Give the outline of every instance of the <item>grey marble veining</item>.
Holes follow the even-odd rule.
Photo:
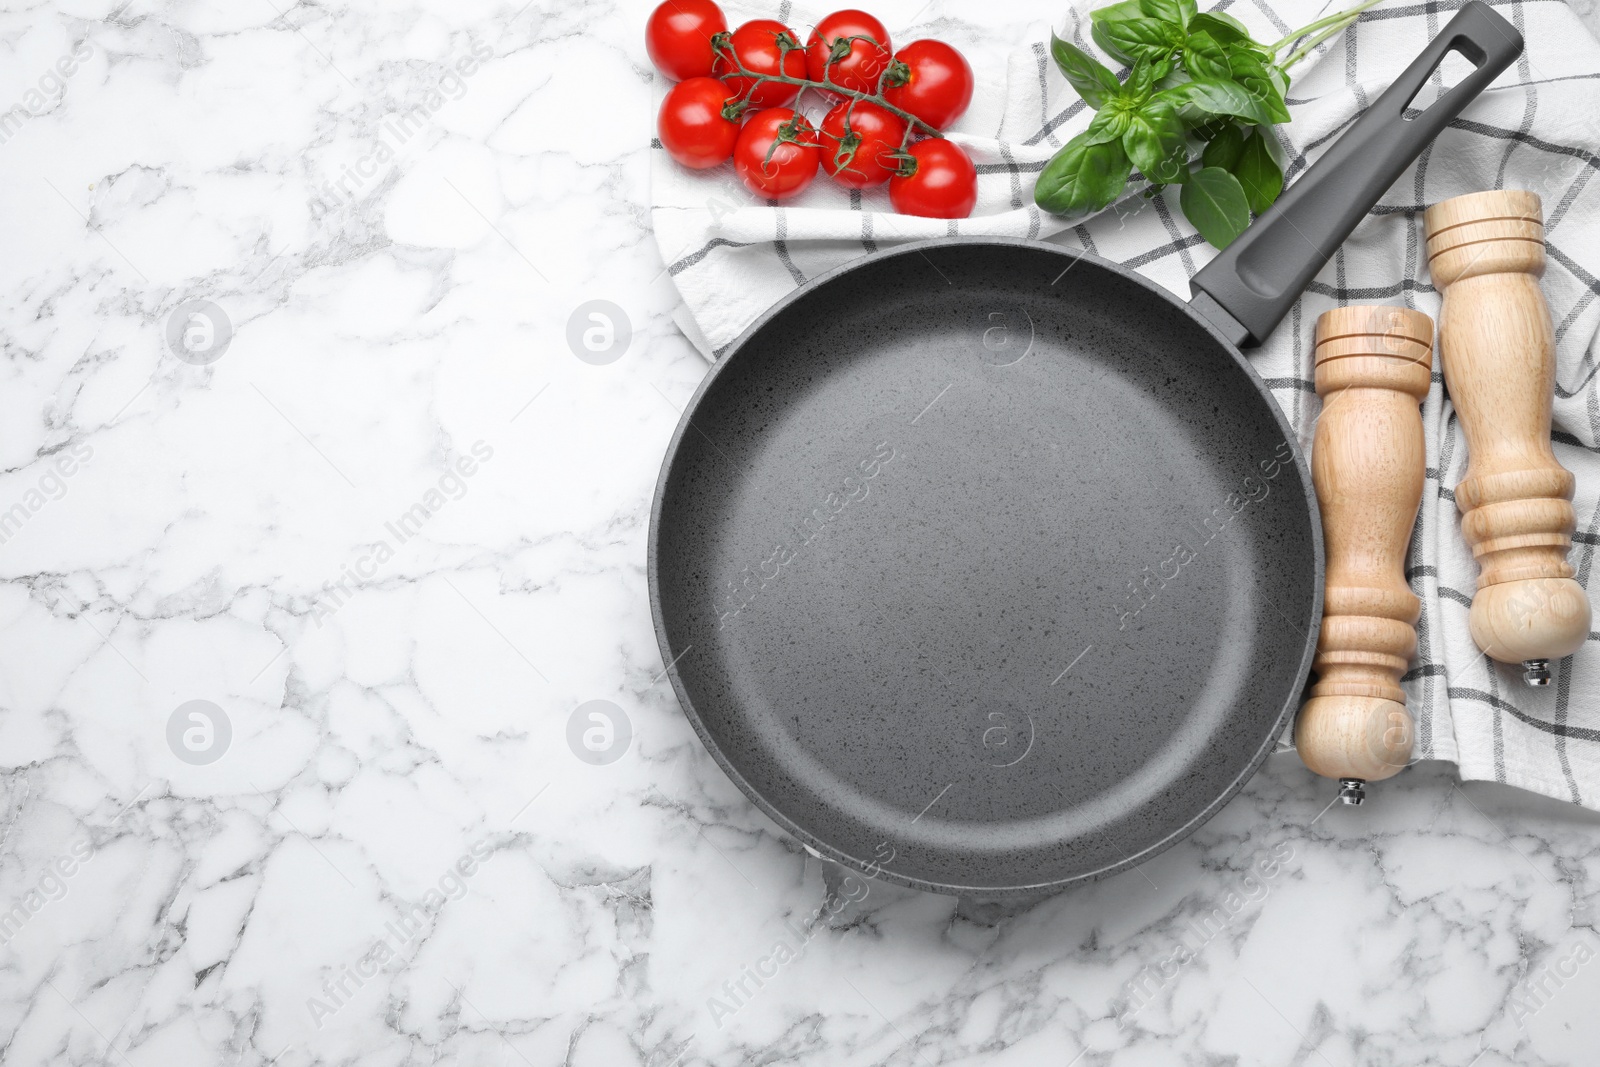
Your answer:
[[[647,227],[650,74],[639,35],[648,5],[409,1],[360,7],[130,2],[0,12],[0,272],[5,273],[0,454],[0,1057],[6,1064],[385,1064],[686,1065],[1585,1064],[1595,1062],[1600,815],[1418,766],[1347,810],[1289,754],[1277,755],[1216,821],[1147,866],[1011,915],[959,913],[955,900],[834,876],[758,814],[718,771],[678,712],[651,630],[643,573],[648,506],[662,450],[705,365],[671,325],[675,297]],[[622,308],[632,339],[612,363],[576,358],[591,300]],[[918,15],[912,3],[880,6],[890,23]]]

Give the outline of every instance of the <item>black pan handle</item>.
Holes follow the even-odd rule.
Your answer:
[[[1467,3],[1425,50],[1331,148],[1293,184],[1266,213],[1191,279],[1192,305],[1243,347],[1261,343],[1288,313],[1297,298],[1352,230],[1424,148],[1523,51],[1523,38],[1512,25],[1479,0]],[[1477,67],[1424,112],[1407,117],[1404,111],[1449,52],[1455,50]]]

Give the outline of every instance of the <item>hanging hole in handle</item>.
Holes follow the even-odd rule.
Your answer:
[[[1487,61],[1487,55],[1468,40],[1458,40],[1452,44],[1428,78],[1401,110],[1402,120],[1411,121],[1425,113],[1430,107],[1464,80]]]

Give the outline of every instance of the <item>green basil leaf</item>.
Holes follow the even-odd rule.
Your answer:
[[[1203,142],[1209,142],[1217,137],[1233,120],[1227,116],[1222,117],[1212,117],[1188,128],[1191,135]],[[1181,108],[1179,118],[1183,117]]]
[[[1110,25],[1117,22],[1142,17],[1138,0],[1119,0],[1119,2],[1091,11],[1091,38],[1102,49],[1120,61],[1131,65],[1134,61],[1132,58],[1119,54],[1116,44],[1108,35]]]
[[[1190,178],[1189,162],[1186,151],[1170,157],[1155,168],[1153,175],[1147,175],[1153,182],[1153,188],[1157,190],[1167,185],[1176,185],[1185,183]]]
[[[1221,44],[1205,32],[1190,32],[1183,45],[1183,59],[1186,70],[1195,78],[1231,78],[1231,68],[1228,54]]]
[[[1106,100],[1119,95],[1122,89],[1114,73],[1089,54],[1067,41],[1052,35],[1052,54],[1057,65],[1072,86],[1091,108],[1098,110]]]
[[[1120,1],[1094,10],[1090,15],[1092,23],[1098,23],[1140,17],[1141,13],[1140,0],[1118,0]]]
[[[1096,43],[1114,57],[1131,65],[1142,59],[1156,60],[1165,57],[1178,49],[1183,33],[1170,24],[1156,19],[1139,17],[1097,24],[1092,32]]]
[[[1234,51],[1229,57],[1234,81],[1260,102],[1271,123],[1289,122],[1290,117],[1285,105],[1282,92],[1259,58],[1247,52]]]
[[[1063,215],[1102,210],[1119,196],[1126,184],[1132,166],[1118,140],[1091,145],[1081,133],[1072,139],[1050,160],[1036,183],[1035,202],[1044,210]]]
[[[1115,22],[1093,21],[1091,28],[1091,38],[1097,47],[1117,61],[1131,65],[1133,61],[1128,57],[1120,53],[1119,46],[1109,35],[1109,29]]]
[[[1130,73],[1124,89],[1125,95],[1136,101],[1142,101],[1149,96],[1155,83],[1165,74],[1147,59],[1142,59],[1136,63]]]
[[[1159,19],[1185,28],[1189,21],[1197,12],[1196,0],[1140,0],[1139,6],[1142,13],[1147,17]]]
[[[1251,211],[1258,215],[1264,213],[1280,195],[1284,186],[1284,174],[1271,153],[1265,131],[1256,128],[1244,139],[1235,165],[1227,168],[1236,176],[1244,192]]]
[[[1215,167],[1234,173],[1245,144],[1245,133],[1237,124],[1229,123],[1207,142],[1201,156],[1202,167]]]
[[[1087,144],[1098,144],[1121,140],[1131,124],[1131,115],[1125,106],[1117,106],[1122,101],[1112,101],[1109,105],[1098,112],[1095,118],[1081,135]]]
[[[1226,45],[1242,42],[1254,43],[1250,37],[1248,29],[1238,20],[1222,12],[1213,12],[1198,13],[1189,19],[1188,28],[1191,33],[1204,32],[1220,43]]]
[[[1257,124],[1268,124],[1274,121],[1270,109],[1257,97],[1232,80],[1211,78],[1198,78],[1163,91],[1156,96],[1178,106],[1181,118],[1192,123],[1201,121],[1210,116],[1231,116]]]
[[[1207,242],[1218,248],[1224,248],[1242,233],[1250,221],[1249,208],[1244,191],[1236,177],[1219,167],[1205,167],[1194,174],[1183,186],[1180,196],[1180,207],[1186,218]]]
[[[1278,92],[1280,97],[1286,96],[1290,82],[1290,78],[1286,72],[1275,64],[1267,63],[1266,67],[1269,78]]]
[[[1162,100],[1152,100],[1132,114],[1122,144],[1131,162],[1152,182],[1169,183],[1180,180],[1178,173],[1187,158],[1187,148],[1183,125],[1174,106]]]

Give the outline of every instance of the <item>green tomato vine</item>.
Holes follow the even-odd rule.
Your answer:
[[[867,36],[842,36],[832,41],[822,80],[778,74],[759,73],[745,67],[732,46],[731,35],[725,31],[711,37],[712,49],[728,66],[718,77],[741,77],[753,80],[741,95],[729,99],[723,108],[724,117],[737,122],[751,106],[751,97],[762,84],[772,82],[830,93],[850,101],[845,118],[846,135],[836,150],[835,160],[840,170],[849,166],[861,138],[850,129],[849,117],[859,103],[870,103],[901,119],[906,127],[896,156],[904,172],[915,163],[906,150],[917,132],[929,137],[943,137],[939,130],[907,111],[889,103],[882,94],[885,87],[902,84],[908,72],[907,64],[891,58],[880,75],[874,92],[869,93],[847,88],[831,80],[833,66],[848,56],[854,41],[863,40],[881,48],[881,43]],[[779,53],[778,67],[781,72],[791,51],[804,51],[804,46],[787,32],[775,37]]]

